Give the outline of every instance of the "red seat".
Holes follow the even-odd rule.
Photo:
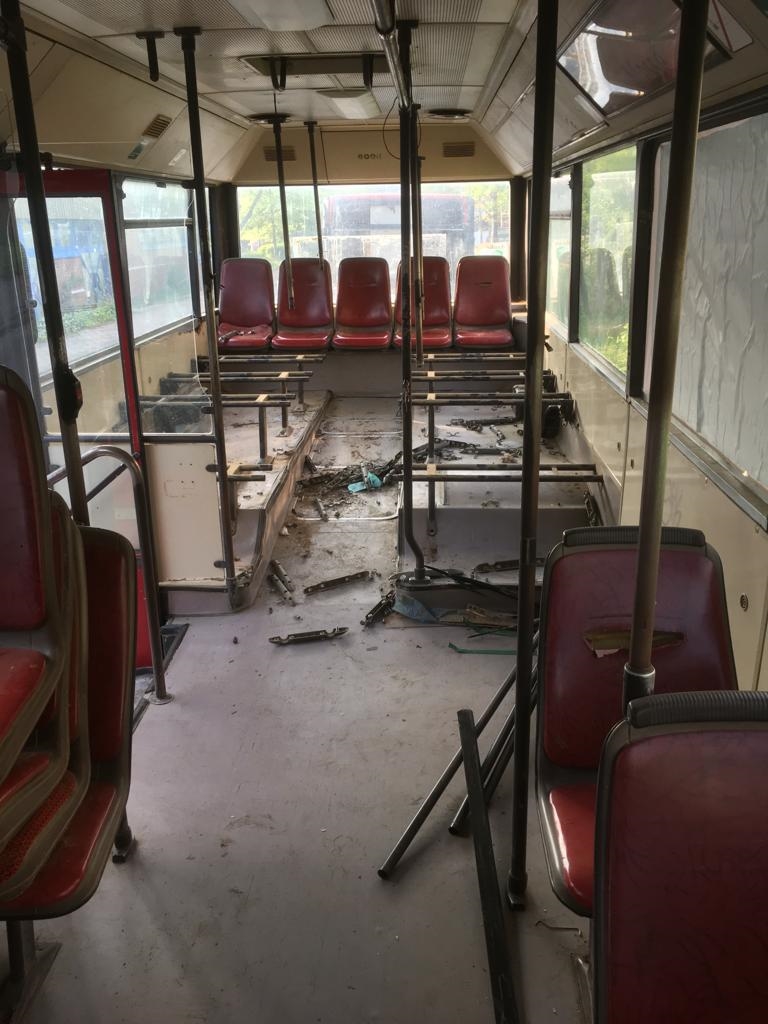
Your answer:
[[[557,896],[577,914],[591,915],[597,770],[605,737],[622,715],[622,687],[633,608],[637,536],[636,527],[610,527],[567,531],[547,561],[542,596],[542,618],[539,657],[539,690],[537,778],[538,806],[550,879]],[[667,529],[663,530],[655,630],[654,664],[657,693],[737,688],[720,560],[699,531]]]
[[[511,303],[508,262],[503,256],[465,256],[460,259],[457,269],[454,310],[455,342],[458,347],[472,349],[493,349],[510,347],[513,341],[511,329]]]
[[[18,897],[0,904],[0,919],[32,919],[53,917],[72,912],[86,902],[96,890],[125,812],[130,782],[131,735],[135,657],[136,577],[135,555],[131,544],[119,535],[99,529],[85,528],[81,530],[85,555],[88,622],[88,723],[90,743],[90,784],[65,833],[32,883]],[[67,774],[65,784],[72,785]]]
[[[271,266],[267,260],[258,258],[234,258],[222,261],[220,273],[218,343],[220,352],[237,352],[262,351],[267,348],[273,333],[274,307],[274,292]]]
[[[333,329],[333,310],[330,266],[327,261],[309,258],[292,259],[292,268],[294,292],[294,309],[289,308],[287,281],[284,262],[280,265],[277,318],[277,331],[272,340],[272,348],[280,350],[304,352],[313,351],[323,351],[327,348]]]
[[[333,346],[340,349],[380,350],[389,347],[392,330],[392,317],[388,261],[379,257],[353,257],[343,259],[339,266],[336,318],[337,327],[333,339]]]
[[[70,795],[78,803],[89,781],[88,741],[87,728],[83,728],[87,705],[85,662],[85,624],[83,555],[79,534],[61,497],[53,493],[53,529],[57,592],[61,597],[60,603],[71,623],[64,673],[62,680],[37,723],[32,736],[0,788],[0,850],[4,849],[22,824],[27,821],[63,779],[68,763],[80,787]],[[0,876],[4,871],[5,856],[0,853]],[[42,657],[35,652],[22,652],[29,656]],[[34,861],[27,866],[31,873],[35,870]]]
[[[40,442],[35,409],[25,385],[14,372],[0,367],[0,522],[2,526],[0,533],[0,784],[9,775],[57,686],[63,682],[68,644],[68,609],[62,606],[56,588],[56,570],[50,500],[45,480],[42,446]]]
[[[450,271],[447,260],[442,256],[423,257],[423,326],[422,337],[424,350],[437,350],[451,347]],[[398,266],[396,300],[394,309],[395,325],[394,346],[402,347],[402,315],[401,268]],[[412,346],[415,347],[415,329],[412,328]],[[412,326],[414,309],[412,303]]]
[[[627,717],[608,737],[600,764],[592,967],[596,1024],[679,1024],[763,1024],[768,1003],[768,973],[765,968],[765,951],[768,946],[768,887],[765,880],[768,840],[768,693],[720,692],[648,697],[631,702]]]

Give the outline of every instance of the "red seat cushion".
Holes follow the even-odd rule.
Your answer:
[[[51,907],[70,899],[82,882],[95,846],[104,828],[117,797],[117,791],[113,785],[101,782],[93,782],[59,843],[33,882],[20,896],[6,904],[7,909],[17,914],[27,908],[32,912],[37,907]]]
[[[227,323],[219,323],[218,347],[220,351],[234,351],[246,349],[262,350],[267,348],[272,334],[272,325],[260,325],[244,328]]]
[[[492,349],[512,346],[513,339],[511,330],[506,328],[480,328],[474,329],[467,327],[457,327],[455,339],[457,346],[462,348],[483,349]]]
[[[377,331],[359,331],[340,329],[333,335],[333,346],[342,349],[364,349],[379,350],[389,348],[391,337],[391,333],[389,329]]]
[[[314,330],[309,329],[284,331],[280,330],[272,337],[272,348],[277,349],[303,351],[321,351],[327,348],[330,337],[330,328],[326,329]]]
[[[424,328],[422,336],[422,341],[424,350],[437,350],[447,348],[451,346],[452,341],[450,328]],[[394,345],[399,348],[402,346],[402,335],[399,330],[395,335],[393,341]],[[412,335],[412,346],[415,351],[415,331]]]
[[[47,663],[45,658],[40,652],[24,649],[0,649],[0,743],[7,734],[21,710],[36,692],[46,670]]]
[[[550,792],[549,797],[559,857],[559,876],[568,891],[569,905],[576,904],[583,915],[591,916],[593,901],[596,798],[596,782],[558,787]]]

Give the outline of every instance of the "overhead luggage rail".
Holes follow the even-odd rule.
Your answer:
[[[763,954],[768,936],[765,911],[764,853],[768,839],[768,777],[764,771],[768,750],[768,694],[760,692],[701,692],[640,698],[630,702],[627,717],[610,732],[601,757],[597,798],[595,909],[592,931],[595,1024],[646,1024],[649,1020],[758,1023],[764,1019],[768,990]]]
[[[267,260],[259,258],[230,258],[222,261],[220,273],[218,331],[218,348],[221,353],[260,351],[268,348],[274,329],[274,292],[271,266]]]
[[[537,801],[547,864],[554,892],[573,912],[588,916],[593,912],[595,801],[600,754],[605,737],[622,715],[621,677],[629,643],[633,600],[633,571],[637,556],[638,532],[637,527],[603,527],[567,531],[561,544],[554,548],[546,563],[541,602],[541,629],[538,660]],[[699,531],[667,527],[663,532],[654,649],[658,693],[677,693],[696,690],[734,690],[737,686],[720,559]]]

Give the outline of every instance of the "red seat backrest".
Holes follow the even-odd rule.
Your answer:
[[[47,614],[46,577],[52,566],[50,506],[45,479],[42,451],[34,407],[26,387],[13,371],[0,367],[0,524],[0,630],[31,630],[42,626]]]
[[[351,257],[343,259],[339,265],[336,319],[338,324],[348,327],[367,328],[389,326],[392,318],[388,262],[380,257]]]
[[[273,318],[274,296],[271,264],[267,260],[259,258],[235,258],[222,261],[220,273],[219,316],[221,322],[242,327],[250,327],[272,324]]]
[[[509,264],[503,256],[465,256],[460,259],[457,269],[454,320],[457,325],[476,326],[508,326],[510,322],[510,303]]]
[[[451,317],[450,294],[450,273],[448,261],[444,257],[434,256],[424,257],[423,258],[423,290],[424,294],[423,313],[423,327],[449,326]],[[398,265],[397,280],[397,288],[394,312],[396,324],[401,325],[402,318],[401,267]],[[414,321],[413,298],[412,299],[412,322]],[[413,277],[411,277],[411,291],[413,288]]]
[[[126,689],[133,686],[135,661],[136,577],[136,562],[132,546],[119,535],[101,529],[83,528],[82,533],[86,570],[88,606],[88,662],[89,684],[88,708],[91,754],[94,769],[99,762],[109,766],[125,757],[126,737],[130,732],[130,713],[126,715],[126,706],[130,709],[131,701],[126,702]]]
[[[564,768],[597,768],[605,736],[622,716],[623,669],[627,659],[626,646],[598,657],[584,638],[591,633],[628,632],[632,619],[637,549],[633,544],[565,550],[563,557],[550,557],[544,591],[544,631],[539,662],[543,749],[550,761]],[[663,546],[660,559],[657,607],[654,629],[682,634],[682,641],[653,648],[657,693],[736,688],[736,680],[719,558],[702,542],[700,546]]]
[[[628,718],[610,734],[600,767],[596,845],[596,898],[593,931],[595,950],[593,965],[597,1024],[672,1024],[676,1022],[758,1024],[766,1019],[768,992],[765,952],[768,942],[768,887],[765,880],[768,836],[768,693],[737,692],[686,694],[675,698],[653,697],[631,702]]]
[[[278,305],[278,323],[279,327],[298,328],[323,327],[331,325],[333,318],[332,291],[330,266],[327,261],[309,258],[299,258],[291,260],[294,291],[294,310],[289,309],[287,279],[285,271],[285,261],[281,264],[279,274]]]

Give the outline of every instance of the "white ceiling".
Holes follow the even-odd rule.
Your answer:
[[[239,58],[248,55],[381,52],[369,0],[326,0],[330,15],[328,24],[309,31],[271,32],[251,26],[238,8],[223,0],[31,0],[23,7],[56,38],[56,31],[69,32],[69,45],[146,81],[146,46],[134,33],[150,29],[167,33],[158,43],[162,87],[179,95],[184,78],[180,41],[173,33],[174,26],[197,25],[203,30],[197,41],[198,83],[203,105],[242,126],[247,115],[276,109],[300,121],[312,118],[328,125],[343,122],[344,115],[323,90],[362,88],[362,74],[289,76],[286,91],[274,93],[269,76],[261,75]],[[470,109],[473,126],[515,174],[530,168],[534,94],[533,85],[536,36],[536,0],[398,0],[397,17],[416,21],[411,52],[415,101],[422,106],[422,117],[438,106]],[[609,121],[588,104],[566,77],[559,73],[556,103],[555,150],[560,157],[617,139],[669,119],[672,100],[670,91],[638,104]],[[768,20],[751,0],[719,0],[749,34],[754,42],[705,76],[704,105],[768,85]],[[594,0],[561,0],[559,34],[561,44],[573,34],[594,6]],[[389,73],[375,74],[372,89],[381,123],[393,108],[395,95]],[[237,0],[240,9],[247,9],[248,0]]]

